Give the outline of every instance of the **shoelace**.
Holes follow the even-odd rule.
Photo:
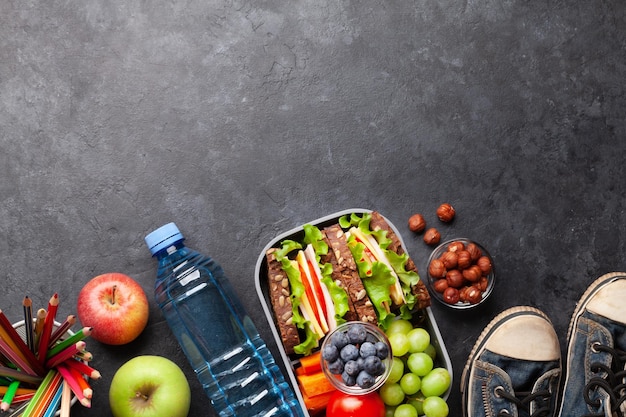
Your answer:
[[[613,359],[613,366],[609,367],[601,363],[591,363],[591,370],[596,373],[605,373],[604,377],[598,376],[592,377],[586,386],[583,394],[585,400],[591,407],[598,408],[602,405],[599,399],[594,400],[590,398],[591,394],[599,389],[603,390],[608,395],[610,399],[611,415],[615,417],[626,417],[625,413],[626,405],[626,352],[597,343],[593,345],[593,350],[609,353]],[[606,413],[589,414],[582,417],[605,417]]]
[[[533,393],[523,392],[515,393],[518,395],[512,395],[500,387],[495,389],[495,393],[499,396],[509,401],[517,406],[518,410],[523,410],[529,413],[530,417],[547,417],[551,415],[552,410],[550,406],[550,398],[552,393],[547,390],[543,391],[538,391]],[[541,405],[536,408],[533,414],[530,414],[530,406],[532,402],[538,400]],[[500,411],[497,417],[510,417],[510,413],[506,411]]]

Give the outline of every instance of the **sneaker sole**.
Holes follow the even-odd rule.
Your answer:
[[[515,317],[522,315],[534,315],[545,319],[548,323],[552,324],[547,315],[540,310],[536,308],[528,306],[516,306],[503,311],[499,314],[487,325],[478,338],[473,347],[469,355],[461,376],[460,390],[462,394],[462,403],[463,415],[465,415],[467,409],[465,392],[467,387],[470,372],[469,370],[473,361],[483,352],[486,339],[493,333],[493,331],[503,323]]]

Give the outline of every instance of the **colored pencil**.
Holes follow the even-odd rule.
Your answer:
[[[48,346],[57,312],[59,303],[59,298],[56,292],[50,299],[48,305],[48,311],[47,311],[38,347],[38,357],[39,361],[43,364],[45,362],[48,349]]]
[[[78,383],[79,386],[82,390],[83,394],[85,398],[92,399],[93,391],[91,387],[83,374],[77,370],[68,366],[66,366],[68,361],[67,360],[64,364],[73,376]]]
[[[57,379],[60,375],[57,370],[51,369],[47,373],[42,382],[37,389],[33,398],[28,403],[28,405],[24,411],[21,417],[33,417],[37,407],[44,401],[47,392],[52,384],[53,380]]]
[[[34,328],[34,338],[35,350],[37,350],[42,332],[46,315],[46,310],[40,307],[37,311]]]
[[[34,393],[36,390],[36,388],[28,388],[18,387],[15,395],[22,395]],[[7,391],[9,387],[7,386],[2,386],[4,387],[0,387],[0,394],[4,395]]]
[[[21,404],[17,407],[7,416],[5,417],[20,417],[24,411],[28,406],[30,403],[30,401],[29,401]]]
[[[45,374],[45,370],[38,361],[36,357],[28,347],[1,309],[0,310],[0,335],[5,341],[22,359],[28,363],[30,367],[39,375]]]
[[[26,343],[29,348],[33,354],[36,352],[36,349],[34,341],[34,330],[33,326],[32,305],[32,300],[26,295],[23,301],[23,308],[25,328],[25,333]]]
[[[34,371],[32,367],[23,359],[18,355],[16,351],[12,349],[9,345],[4,339],[0,338],[0,352],[8,359],[17,367],[23,371],[31,375],[35,376],[39,375],[38,372]]]
[[[92,361],[93,360],[93,356],[90,352],[86,351],[80,351],[82,352],[78,352],[75,356],[75,358],[88,362]]]
[[[70,386],[68,382],[64,380],[63,384],[61,404],[60,411],[60,417],[70,417],[71,402],[72,396],[72,392]]]
[[[49,407],[56,393],[62,385],[63,381],[63,377],[57,372],[47,388],[42,394],[41,396],[37,401],[31,415],[30,416],[25,412],[22,417],[41,417]]]
[[[54,394],[50,403],[46,409],[42,417],[51,417],[55,415],[59,408],[59,406],[62,396],[64,381],[61,381]]]
[[[91,335],[92,331],[92,327],[84,327],[78,331],[64,340],[56,344],[55,346],[48,350],[47,357],[49,358],[55,355],[61,351],[74,344],[79,341],[84,339]]]
[[[13,381],[9,386],[6,393],[4,395],[0,404],[0,410],[4,411],[8,411],[13,401],[15,395],[20,383],[20,381]]]
[[[53,347],[76,322],[76,315],[68,315],[66,319],[57,329],[53,331],[48,346],[49,349]]]
[[[0,366],[0,375],[4,377],[8,377],[13,379],[32,384],[36,384],[40,383],[44,378],[40,376],[35,376],[27,374],[19,370],[3,366]]]
[[[72,391],[82,405],[86,407],[91,407],[91,401],[85,397],[80,385],[68,368],[62,364],[59,364],[56,369],[64,377],[64,381],[68,383]]]
[[[90,379],[96,380],[101,378],[101,373],[97,370],[82,361],[78,360],[67,360],[64,364],[68,367],[73,368],[80,372],[81,374],[85,375]]]
[[[79,352],[85,349],[86,345],[85,341],[81,340],[72,345],[49,358],[46,362],[46,366],[48,369],[53,368],[63,362],[67,360],[71,359]]]

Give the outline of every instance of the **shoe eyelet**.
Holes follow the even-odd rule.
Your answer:
[[[506,409],[503,409],[498,412],[498,416],[510,416],[511,414],[511,412],[510,411]]]
[[[500,393],[504,391],[504,387],[500,386],[498,386],[494,388],[493,393],[494,391],[494,396],[498,398],[502,398],[502,397]],[[505,409],[504,411],[506,411]]]
[[[597,348],[602,345],[598,342],[592,342],[591,347],[590,347],[592,352],[595,353],[600,353],[600,350]]]

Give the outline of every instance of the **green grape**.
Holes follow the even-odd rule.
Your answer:
[[[430,396],[425,399],[423,403],[423,410],[426,417],[447,417],[449,412],[449,408],[446,402],[441,397],[435,396]]]
[[[400,380],[404,374],[404,363],[399,357],[394,357],[392,360],[390,373],[388,377],[387,382],[394,383],[400,381]]]
[[[424,395],[420,392],[418,392],[418,393],[408,398],[407,403],[412,405],[417,411],[418,415],[424,415],[423,408],[423,402],[425,399]]]
[[[432,358],[427,354],[423,352],[419,352],[417,353],[413,353],[409,356],[407,361],[407,365],[410,371],[422,377],[425,376],[432,371],[434,364]]]
[[[419,376],[411,372],[409,372],[402,377],[400,381],[400,385],[405,393],[405,394],[410,395],[417,393],[420,389],[421,385],[421,380]]]
[[[410,345],[409,350],[410,353],[423,352],[430,344],[430,335],[426,329],[422,328],[415,328],[407,333],[407,337]]]
[[[426,353],[434,360],[436,357],[437,353],[435,348],[432,344],[428,344],[430,345],[424,350],[424,353]]]
[[[393,356],[397,356],[397,357],[405,355],[409,350],[410,345],[406,334],[400,333],[393,333],[388,336],[389,341],[392,349]]]
[[[379,393],[381,398],[386,405],[392,406],[396,406],[400,404],[404,401],[405,397],[404,392],[401,387],[398,383],[391,383],[387,382],[380,387]]]
[[[388,337],[392,334],[397,333],[406,334],[413,329],[413,324],[409,321],[405,319],[398,319],[392,321],[389,325],[387,329],[386,333]]]
[[[402,404],[397,407],[393,416],[394,417],[418,417],[418,415],[417,411],[412,405],[408,404]]]
[[[421,379],[421,391],[426,397],[443,395],[449,387],[451,383],[451,377],[449,372],[444,368],[435,368]]]

